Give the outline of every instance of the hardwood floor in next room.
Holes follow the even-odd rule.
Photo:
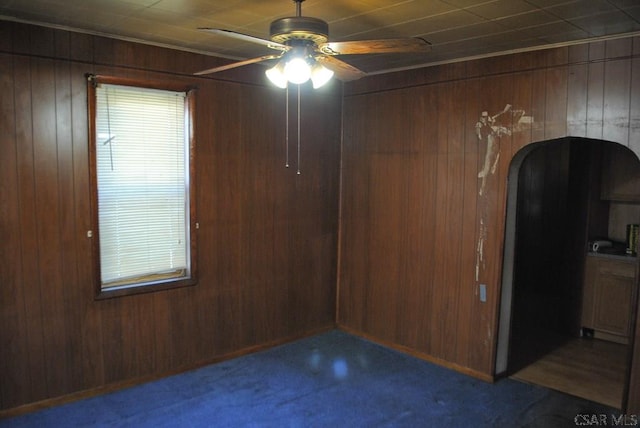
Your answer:
[[[525,382],[539,385],[616,408],[621,409],[627,367],[628,351],[629,346],[597,339],[581,338],[572,338],[536,361],[514,373],[511,378]]]

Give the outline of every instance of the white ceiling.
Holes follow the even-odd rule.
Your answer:
[[[589,40],[640,34],[640,0],[306,0],[302,5],[302,15],[319,18],[329,23],[331,41],[391,38],[410,36],[422,37],[432,45],[431,51],[423,54],[397,54],[344,56],[340,58],[366,72],[374,74],[391,70],[443,63],[510,52],[569,44]],[[247,59],[274,52],[261,45],[197,31],[197,27],[213,27],[231,30],[268,39],[270,22],[278,18],[295,15],[296,6],[292,0],[0,0],[0,19],[33,23],[154,44],[234,59]]]

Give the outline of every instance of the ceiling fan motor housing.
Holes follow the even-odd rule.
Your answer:
[[[323,20],[311,17],[301,16],[287,17],[273,21],[270,26],[270,37],[273,42],[285,44],[293,40],[307,41],[317,44],[326,43],[328,40],[328,24]]]

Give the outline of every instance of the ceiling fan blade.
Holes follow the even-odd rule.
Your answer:
[[[423,39],[415,37],[413,38],[381,39],[377,40],[348,41],[340,42],[328,42],[319,45],[318,49],[323,53],[329,55],[363,54],[392,53],[411,53],[426,52],[430,50],[430,44]]]
[[[365,76],[366,76],[366,73],[359,69],[350,65],[345,62],[331,56],[319,55],[315,58],[319,62],[324,66],[334,72],[337,78],[343,81],[347,81],[356,80]]]
[[[277,50],[286,51],[290,49],[290,47],[286,45],[268,40],[233,31],[229,30],[220,29],[212,28],[202,27],[197,29],[218,35],[229,37],[248,42],[255,43]]]
[[[243,66],[260,62],[279,58],[283,55],[279,54],[275,54],[273,55],[267,55],[255,58],[245,60],[224,65],[208,69],[194,73],[194,75],[202,75],[214,73]]]

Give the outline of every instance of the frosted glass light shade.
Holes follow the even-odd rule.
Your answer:
[[[273,67],[264,71],[267,77],[274,85],[283,89],[287,87],[288,82],[287,78],[284,73],[282,65],[279,63]]]
[[[313,85],[314,89],[320,88],[324,85],[333,77],[334,73],[332,70],[330,70],[318,63],[313,66],[311,73],[311,78]]]
[[[302,84],[309,80],[311,76],[311,68],[305,59],[301,58],[294,58],[288,61],[284,67],[284,74],[289,82],[296,84]]]

